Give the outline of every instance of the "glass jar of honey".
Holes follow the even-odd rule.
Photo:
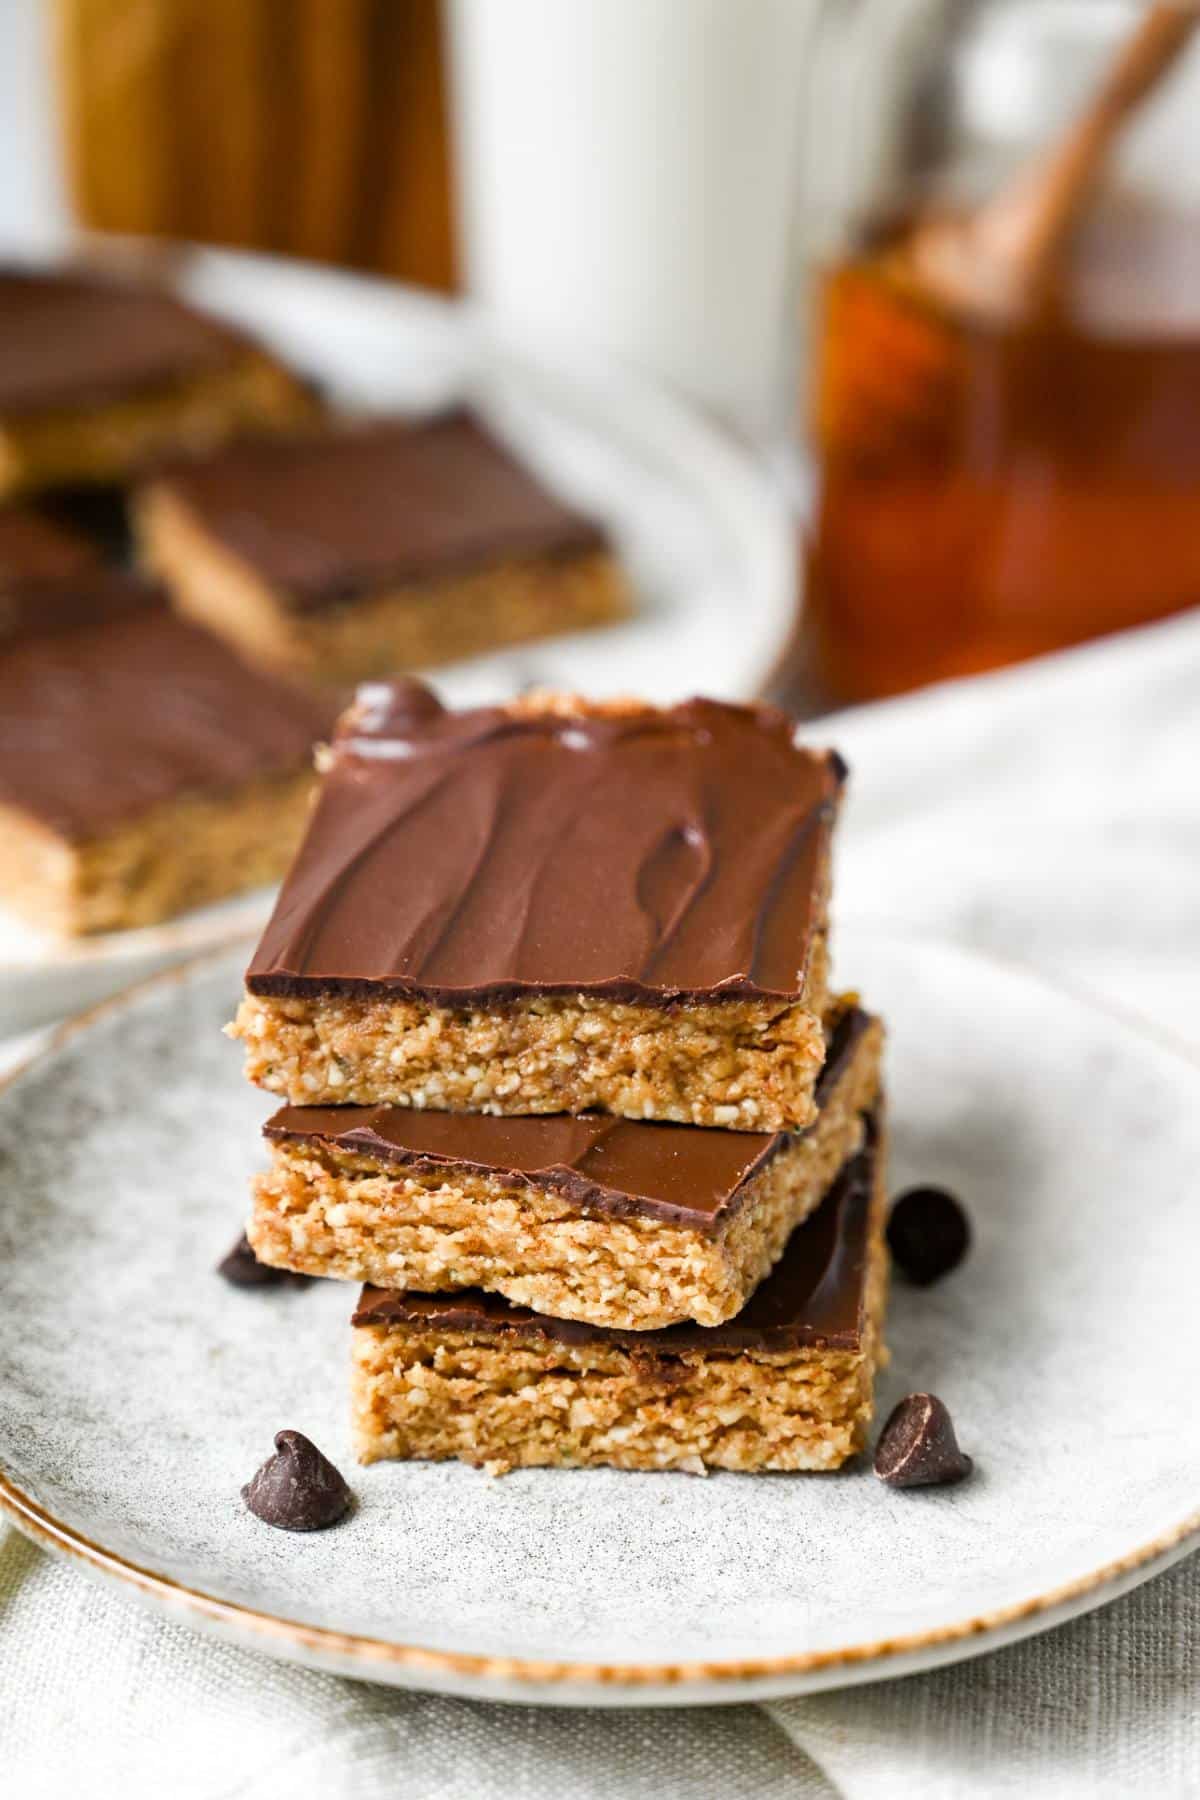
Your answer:
[[[1114,134],[1047,255],[1035,302],[992,297],[984,280],[944,283],[926,250],[932,233],[957,220],[960,244],[973,245],[972,224],[998,197],[1036,180],[1148,11],[1122,0],[995,0],[989,5],[920,6],[909,0],[893,68],[859,83],[873,155],[860,193],[844,204],[842,241],[826,259],[818,287],[806,408],[815,466],[807,545],[806,646],[811,679],[826,701],[864,700],[1016,661],[1200,605],[1200,36],[1186,37]],[[844,132],[856,124],[843,88]]]

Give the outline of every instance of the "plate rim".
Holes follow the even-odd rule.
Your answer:
[[[39,1546],[81,1567],[91,1576],[122,1585],[168,1616],[200,1629],[215,1630],[255,1649],[339,1671],[355,1678],[524,1703],[639,1705],[732,1702],[898,1676],[1003,1647],[1119,1597],[1200,1545],[1200,1505],[1149,1540],[1079,1576],[996,1609],[922,1631],[823,1650],[729,1660],[629,1663],[515,1657],[426,1647],[312,1625],[228,1600],[156,1572],[95,1541],[51,1513],[16,1483],[0,1463],[0,1516]],[[933,933],[859,915],[844,920],[850,927],[942,949],[1028,979],[1118,1023],[1200,1075],[1200,1052],[1148,1017],[1029,964]],[[191,982],[254,936],[240,929],[206,951],[133,983],[58,1025],[44,1042],[0,1077],[0,1096],[107,1018],[136,1006],[147,993]]]

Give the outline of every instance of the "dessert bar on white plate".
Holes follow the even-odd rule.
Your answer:
[[[547,481],[609,527],[633,585],[635,613],[627,625],[552,639],[437,671],[434,684],[450,705],[489,703],[534,685],[671,700],[700,691],[747,698],[765,682],[793,624],[795,600],[794,530],[783,498],[745,454],[687,408],[624,372],[489,338],[466,310],[382,281],[233,252],[197,251],[182,260],[179,287],[184,296],[241,324],[325,386],[336,401],[354,409],[429,411],[468,399]],[[99,999],[140,975],[262,924],[271,896],[264,895],[208,909],[143,932],[120,933],[69,946],[0,916],[0,1034],[13,1032]]]

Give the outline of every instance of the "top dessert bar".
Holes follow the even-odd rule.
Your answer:
[[[169,585],[178,608],[233,641],[243,654],[288,672],[345,681],[443,662],[532,637],[607,621],[629,610],[625,583],[603,529],[547,489],[482,423],[463,411],[424,419],[377,419],[287,444],[243,445],[148,484],[135,507],[143,559]]]
[[[67,271],[56,273],[0,270],[0,496],[80,482],[117,480],[156,455],[207,448],[242,430],[289,428],[314,414],[313,399],[294,377],[243,334],[188,307],[155,286],[138,285],[98,272]]]
[[[825,948],[831,840],[845,769],[835,754],[802,749],[782,712],[695,699],[663,710],[632,702],[587,703],[569,696],[528,695],[506,706],[451,714],[418,682],[365,687],[341,724],[307,835],[247,974],[247,993],[232,1031],[246,1043],[249,1078],[296,1104],[348,1103],[518,1114],[602,1110],[630,1117],[759,1130],[800,1129],[812,1122],[828,1001]]]

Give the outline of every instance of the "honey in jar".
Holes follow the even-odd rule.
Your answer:
[[[844,701],[883,696],[936,680],[995,667],[1159,618],[1200,601],[1200,243],[1169,220],[1106,214],[1082,227],[1053,304],[1030,319],[1008,324],[955,315],[894,276],[896,233],[832,271],[825,288],[813,425],[820,474],[808,554],[807,633],[813,676],[830,697]]]

